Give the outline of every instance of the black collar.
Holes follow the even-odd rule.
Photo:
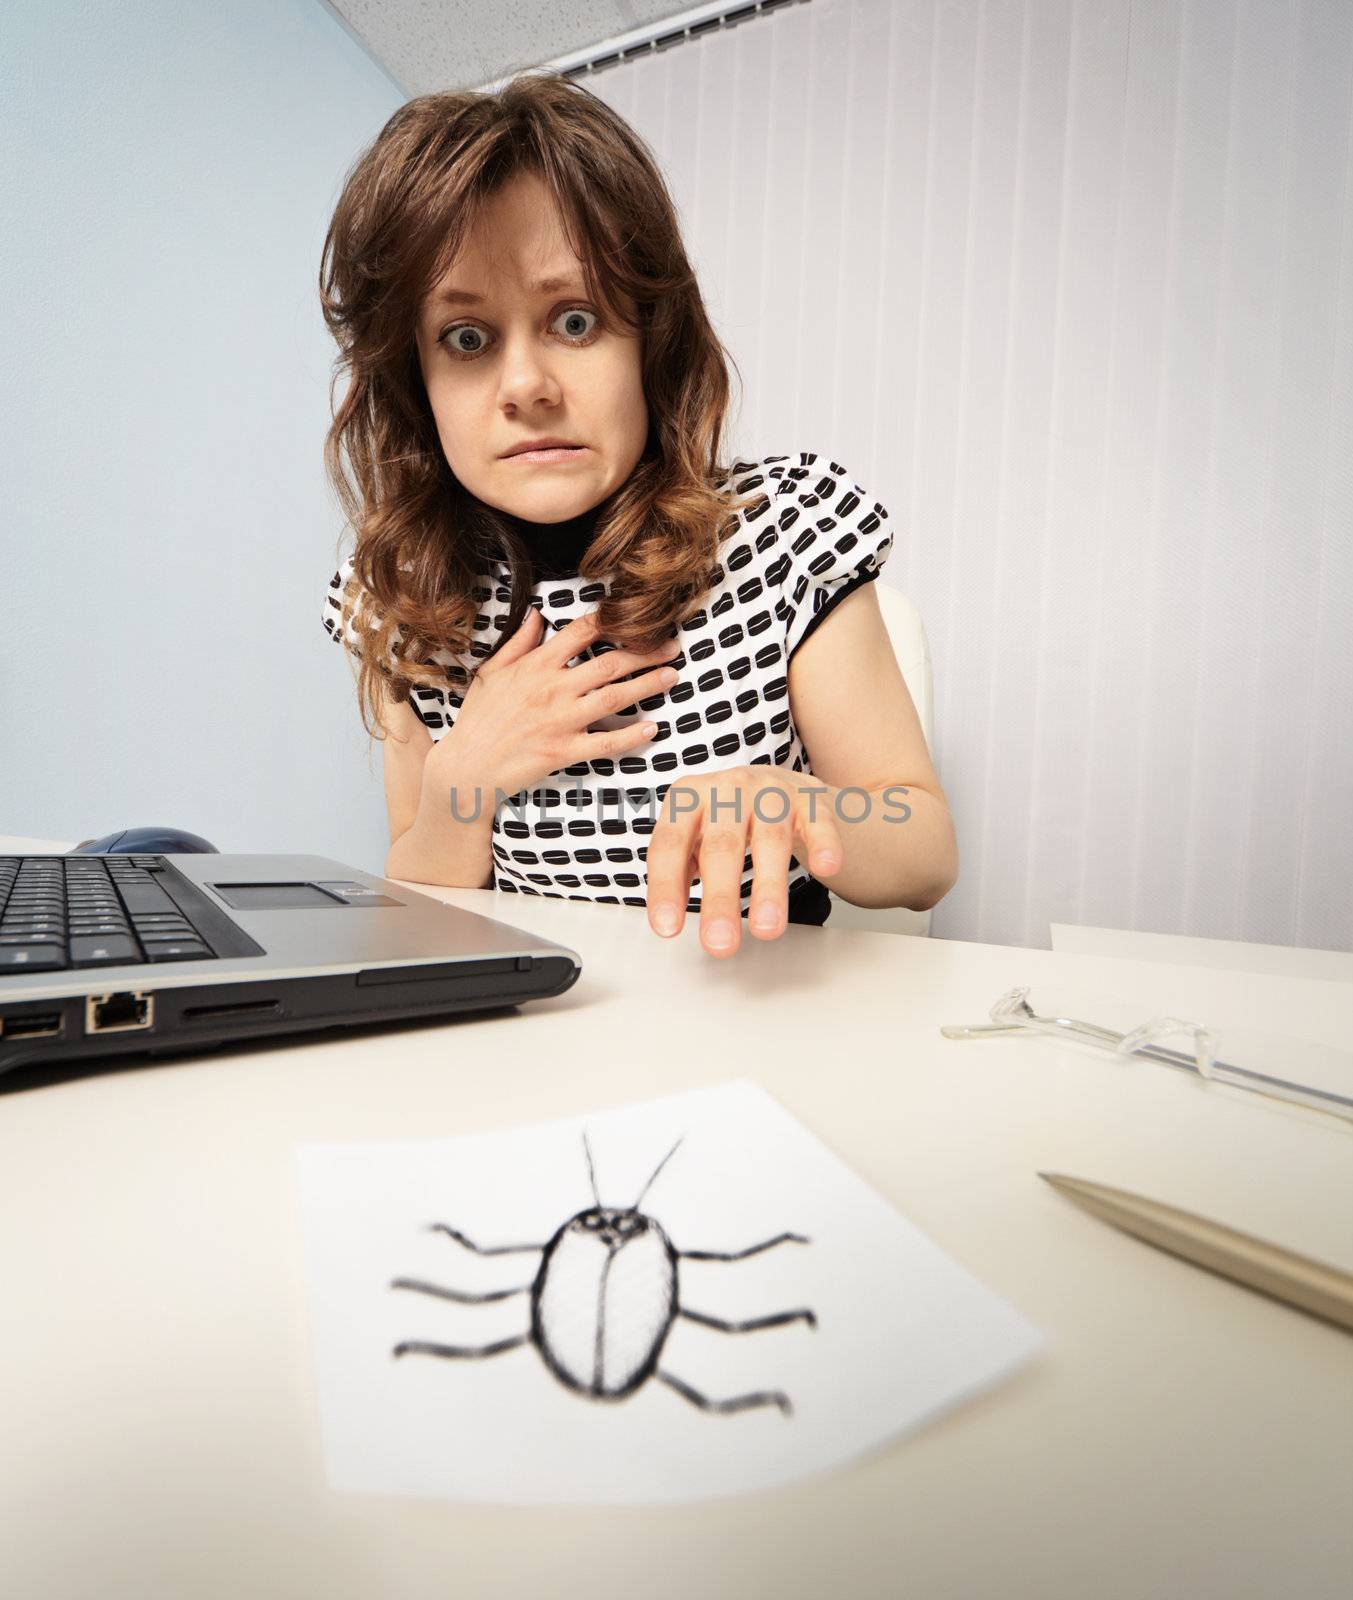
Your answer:
[[[599,505],[567,521],[551,524],[531,522],[506,512],[500,512],[530,552],[534,574],[542,578],[576,577],[582,557],[593,538],[601,509]]]

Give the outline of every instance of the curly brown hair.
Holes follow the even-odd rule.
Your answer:
[[[765,497],[720,490],[734,469],[718,460],[729,400],[728,353],[713,330],[682,241],[675,206],[650,148],[611,107],[570,78],[548,72],[518,75],[496,92],[453,92],[418,96],[400,107],[348,173],[323,245],[319,290],[325,321],[339,346],[323,460],[356,540],[340,625],[345,627],[360,602],[366,618],[356,691],[364,727],[374,739],[383,700],[408,701],[413,685],[468,684],[473,669],[432,661],[433,653],[466,656],[480,601],[473,592],[496,553],[511,572],[511,602],[498,649],[523,620],[532,594],[532,555],[508,520],[461,485],[445,460],[423,379],[415,340],[419,308],[471,235],[489,199],[521,172],[540,178],[555,198],[565,233],[604,321],[641,339],[641,373],[650,426],[644,452],[629,478],[605,503],[580,568],[583,577],[611,576],[610,592],[599,603],[601,635],[626,648],[649,651],[696,609],[716,576],[718,548],[742,509]],[[346,371],[349,381],[340,407],[333,409],[334,387]]]

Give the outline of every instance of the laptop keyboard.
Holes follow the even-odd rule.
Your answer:
[[[157,879],[166,869],[159,855],[115,855],[101,856],[0,856],[0,974],[216,958],[214,950]]]

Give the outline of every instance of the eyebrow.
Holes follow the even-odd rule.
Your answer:
[[[553,276],[538,280],[532,287],[537,294],[551,293],[568,288],[582,289],[579,281],[573,276]],[[443,306],[462,304],[481,304],[486,297],[465,291],[447,290],[435,296],[435,304]]]

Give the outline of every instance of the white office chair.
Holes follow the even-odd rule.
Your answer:
[[[882,615],[902,674],[915,705],[928,748],[933,751],[933,675],[926,633],[918,610],[905,595],[887,585],[880,576],[874,583]],[[832,908],[825,926],[929,936],[931,911],[920,912],[901,907],[876,909],[858,907],[832,894]]]

